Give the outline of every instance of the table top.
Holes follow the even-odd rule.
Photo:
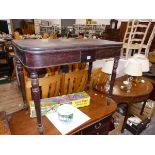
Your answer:
[[[69,133],[67,134],[72,134],[78,131],[83,128],[88,126],[107,117],[112,115],[115,111],[117,106],[116,102],[112,100],[111,104],[109,105],[107,105],[107,100],[106,96],[101,93],[93,91],[90,91],[89,94],[91,98],[90,101],[90,105],[85,107],[79,108],[81,111],[91,118],[90,120],[73,130]],[[23,134],[23,135],[30,134],[38,134],[38,129],[37,131],[36,125],[37,119],[35,118],[30,118],[30,116],[27,112],[27,115],[24,111],[20,111],[18,112],[13,114],[11,120],[10,118],[9,124],[11,131],[12,134],[20,135]],[[44,135],[48,134],[57,135],[61,134],[55,126],[49,121],[47,117],[43,116],[43,123],[45,131]],[[30,127],[28,128],[27,129],[27,124]],[[24,123],[19,123],[22,122]]]
[[[35,39],[17,40],[13,40],[13,45],[20,49],[25,51],[26,52],[31,53],[35,53],[40,52],[38,53],[43,53],[46,51],[54,52],[59,50],[63,50],[64,52],[70,50],[80,50],[84,49],[89,48],[93,49],[106,47],[111,46],[121,47],[122,45],[122,43],[120,42],[116,42],[107,40],[93,39],[77,39],[71,38],[69,39]]]
[[[100,59],[114,57],[119,57],[122,44],[121,42],[117,42],[105,40],[95,39],[28,39],[26,40],[13,40],[13,44],[16,57],[18,58],[25,67],[30,68],[36,69],[37,68],[43,68],[55,66],[85,62],[91,62]]]
[[[135,85],[133,84],[130,92],[127,92],[121,89],[121,86],[125,85],[122,82],[126,80],[126,76],[122,76],[124,77],[121,77],[117,79],[116,78],[115,84],[113,88],[113,97],[116,101],[120,103],[121,102],[135,102],[142,101],[146,96],[146,99],[151,92],[152,92],[153,88],[152,83],[150,81],[143,77],[139,77],[143,80],[144,80],[144,83],[138,83]]]

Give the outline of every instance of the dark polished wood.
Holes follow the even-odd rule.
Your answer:
[[[19,59],[16,58],[17,70],[17,74],[19,82],[20,88],[22,93],[24,106],[24,109],[27,110],[28,106],[26,100],[26,95],[24,87],[25,88],[24,76],[23,73],[23,68],[21,62],[20,63]]]
[[[85,62],[89,62],[90,63],[89,72],[89,77],[91,77],[92,62],[98,59],[108,58],[112,57],[116,57],[115,60],[114,69],[112,73],[112,77],[111,90],[110,92],[112,92],[112,88],[115,78],[115,69],[117,66],[118,60],[117,62],[119,55],[120,57],[120,50],[122,46],[122,42],[117,42],[105,40],[95,39],[40,39],[34,39],[36,40],[30,39],[26,39],[28,40],[14,40],[13,43],[16,55],[16,56],[21,63],[27,68],[32,69],[43,68],[53,66],[63,65],[77,63]],[[36,102],[38,102],[39,98],[39,92],[36,92],[37,96],[37,98]],[[38,109],[38,117],[40,117],[39,112],[40,114],[39,108],[36,108],[36,112]],[[38,118],[39,121],[42,118]],[[41,124],[37,125],[41,127]],[[21,94],[25,95],[24,93]]]
[[[38,128],[41,134],[43,134],[43,130],[42,119],[41,114],[40,99],[40,93],[39,86],[38,75],[36,70],[29,69],[30,76],[31,80],[32,90],[32,95],[34,102],[36,111],[38,126]]]
[[[90,84],[89,86],[91,79],[92,66],[93,62],[89,62],[88,75],[87,90],[91,89],[90,88]]]
[[[109,94],[108,95],[110,99],[112,97],[113,89],[114,84],[116,76],[116,70],[118,66],[119,58],[121,57],[118,56],[114,58],[113,72],[112,77],[111,75],[110,87]],[[109,103],[108,102],[108,104],[109,104]]]
[[[80,126],[68,133],[69,134],[89,134],[94,135],[101,134],[106,134],[108,133],[109,121],[111,118],[111,116],[114,112],[116,110],[117,104],[112,100],[111,104],[108,107],[107,103],[107,99],[106,96],[101,93],[96,92],[94,91],[90,91],[89,94],[91,98],[90,101],[90,105],[85,107],[79,108],[81,111],[91,118],[91,119],[86,122]],[[10,119],[9,124],[11,132],[11,134],[16,135],[35,135],[39,134],[38,130],[36,128],[37,118],[30,118],[30,114],[29,113],[25,113],[23,110],[12,114],[12,115]],[[61,134],[57,128],[50,122],[46,116],[44,116],[42,117],[44,128],[44,134],[47,135],[59,135]]]
[[[153,89],[153,87],[150,81],[145,78],[142,77],[141,79],[145,80],[145,83],[141,83],[133,84],[130,92],[127,93],[126,91],[122,90],[121,89],[122,84],[123,86],[123,81],[126,80],[126,76],[122,76],[124,77],[121,77],[117,79],[116,78],[115,84],[113,88],[113,93],[112,97],[118,104],[122,104],[122,103],[127,105],[126,115],[124,121],[122,129],[122,132],[124,132],[124,130],[128,116],[130,108],[131,105],[139,102],[145,101],[144,103],[144,105],[146,101],[149,97],[149,96],[151,93]],[[142,110],[141,113],[143,112]]]

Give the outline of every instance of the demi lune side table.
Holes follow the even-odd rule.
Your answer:
[[[125,127],[129,114],[130,106],[131,108],[132,104],[136,104],[136,103],[144,101],[140,114],[142,115],[146,102],[153,89],[153,86],[151,82],[145,78],[143,77],[141,77],[141,80],[144,80],[144,83],[141,82],[139,83],[132,84],[132,87],[130,92],[128,92],[121,90],[121,86],[123,85],[123,81],[126,80],[127,77],[125,76],[119,77],[121,78],[116,79],[115,84],[113,88],[113,94],[112,96],[113,100],[117,102],[117,104],[126,104],[127,108],[121,132],[123,133],[125,128]]]
[[[12,41],[14,48],[16,58],[17,68],[17,74],[19,81],[23,98],[24,106],[25,110],[28,107],[26,101],[25,87],[23,75],[23,64],[27,68],[30,75],[32,87],[32,94],[35,105],[36,113],[37,117],[38,127],[40,134],[43,134],[44,129],[43,129],[41,113],[40,100],[40,96],[38,80],[38,75],[36,69],[44,68],[48,67],[78,63],[85,62],[89,62],[88,75],[88,90],[91,77],[92,64],[94,60],[100,59],[114,57],[114,64],[111,78],[108,103],[109,105],[111,101],[113,87],[116,75],[116,71],[120,55],[120,50],[122,46],[122,42],[117,42],[105,40],[95,39],[54,39],[27,39],[25,40],[14,40]]]

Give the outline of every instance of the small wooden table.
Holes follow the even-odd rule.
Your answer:
[[[43,133],[43,129],[40,104],[40,96],[38,80],[38,75],[36,69],[62,65],[78,63],[85,62],[89,63],[88,85],[89,84],[91,77],[92,64],[94,60],[100,59],[114,57],[114,63],[111,81],[110,84],[109,98],[111,98],[112,94],[113,87],[116,75],[116,71],[120,55],[120,50],[122,46],[122,42],[117,42],[105,40],[95,39],[40,39],[28,39],[26,40],[14,40],[13,42],[16,58],[18,77],[20,83],[24,104],[25,108],[27,107],[24,81],[23,74],[23,64],[28,70],[31,78],[32,88],[32,94],[35,105],[36,112],[37,116],[38,126],[40,133]]]
[[[148,80],[147,79],[142,77],[141,79],[146,81],[143,83],[137,83],[137,84],[132,86],[131,91],[128,93],[120,89],[121,85],[123,85],[123,81],[126,80],[126,76],[122,76],[124,77],[121,77],[117,79],[116,78],[115,84],[113,90],[113,94],[112,98],[119,104],[125,103],[127,105],[127,109],[123,125],[122,130],[123,133],[124,131],[124,129],[128,118],[130,106],[133,104],[144,101],[143,108],[142,106],[141,115],[142,113],[144,108],[147,100],[149,97],[149,96],[153,89],[152,83]]]

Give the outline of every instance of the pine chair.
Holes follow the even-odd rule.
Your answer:
[[[72,64],[68,65],[69,69],[69,73],[70,72],[81,70],[86,69],[86,63],[75,63],[77,64]]]
[[[77,70],[79,71],[74,71],[69,73],[63,74],[62,81],[62,87],[61,91],[62,95],[74,93],[83,91],[85,90],[88,78],[88,71],[86,70]]]
[[[129,20],[127,26],[127,27],[123,41],[123,46],[121,50],[121,57],[123,57],[125,53],[125,58],[127,59],[131,56],[133,51],[135,52],[138,51],[138,53],[141,53],[142,49],[147,47],[144,44],[144,42],[146,38],[147,33],[151,23],[151,20]]]
[[[56,67],[52,67],[46,68],[46,70],[48,75],[55,75],[60,74],[60,66],[54,66]]]
[[[39,78],[39,82],[40,92],[41,92],[40,94],[41,96],[39,97],[44,98],[59,96],[60,94],[60,90],[62,75],[60,74],[57,75],[44,77],[43,78]],[[25,84],[26,95],[27,103],[29,104],[30,101],[33,100],[31,93],[31,88],[32,88],[31,84],[31,80],[29,79],[28,79]]]
[[[104,88],[104,86],[106,83],[109,77],[109,75],[103,72],[102,73],[102,68],[96,68],[92,71],[92,75],[90,84],[90,88],[93,89],[97,89],[98,84],[99,85],[102,85]]]

